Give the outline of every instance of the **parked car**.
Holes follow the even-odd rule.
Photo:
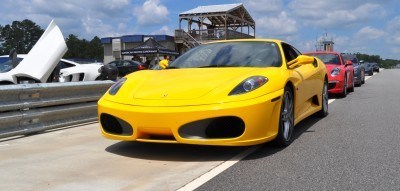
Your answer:
[[[179,57],[164,70],[150,70],[133,73],[121,79],[110,88],[98,102],[98,113],[102,134],[107,138],[129,141],[194,144],[205,145],[220,145],[241,146],[259,144],[269,141],[275,141],[277,145],[288,146],[294,139],[293,130],[294,126],[307,117],[316,114],[321,117],[328,115],[328,90],[327,71],[323,62],[313,57],[303,55],[296,49],[287,43],[277,40],[261,39],[241,40],[219,41],[201,45],[191,49]]]
[[[345,62],[341,54],[336,52],[310,52],[304,54],[306,55],[313,56],[319,58],[324,62],[326,67],[328,71],[328,78],[329,82],[328,91],[331,94],[338,94],[343,97],[347,97],[347,92],[354,92],[354,69],[353,65],[351,61]]]
[[[373,74],[373,67],[372,63],[364,62],[363,60],[362,64],[363,63],[365,69],[365,73],[369,75],[370,76],[374,75]]]
[[[27,83],[46,82],[51,80],[51,75],[60,60],[67,50],[67,47],[62,34],[60,30],[54,21],[51,22],[42,35],[33,47],[22,61],[15,60],[8,58],[11,62],[16,64],[8,64],[4,62],[1,67],[0,80],[0,84],[12,84]],[[3,61],[7,58],[3,57]]]
[[[122,77],[133,72],[146,69],[145,65],[137,61],[131,60],[117,60],[109,63],[108,64],[108,65],[112,65],[117,67],[118,69],[118,76]]]
[[[365,69],[363,65],[361,64],[360,63],[356,55],[352,54],[343,54],[342,52],[342,56],[345,62],[351,61],[353,63],[354,71],[354,82],[356,86],[360,86],[365,83]]]
[[[91,64],[79,64],[75,62],[65,59],[61,59],[58,66],[60,70],[59,73],[59,82],[64,82],[85,81],[89,81],[100,80],[100,76],[101,72],[100,68],[103,66],[100,64],[95,63]]]
[[[51,73],[46,82],[70,82],[83,81],[106,80],[101,76],[102,70],[100,69],[104,66],[97,63],[89,64],[79,64],[75,62],[65,59],[60,59],[59,63]],[[0,72],[12,70],[12,61],[7,54],[0,57]],[[17,57],[18,62],[20,62],[28,56],[25,54],[18,54]],[[107,79],[112,80],[116,80],[116,74],[115,77],[107,77]]]
[[[372,63],[373,71],[379,73],[380,68],[378,64],[379,63]]]

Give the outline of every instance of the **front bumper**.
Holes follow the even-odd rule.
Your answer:
[[[330,80],[329,79],[328,86],[328,93],[331,94],[338,94],[343,92],[344,82],[344,80],[340,79],[336,79],[338,78]]]
[[[154,107],[138,106],[121,104],[106,100],[102,98],[98,103],[98,116],[100,120],[101,130],[102,134],[107,138],[128,141],[154,142],[163,143],[183,143],[188,144],[211,145],[244,146],[258,144],[272,140],[276,137],[278,130],[283,89],[257,98],[249,100],[226,103],[192,106],[166,107]],[[225,138],[212,138],[201,136],[186,136],[182,134],[181,128],[186,127],[190,124],[200,124],[196,122],[223,117],[230,117],[239,118],[244,124],[244,132],[235,137]],[[113,127],[102,125],[110,125],[101,120],[105,115],[114,117],[119,121],[123,121],[125,128],[130,128],[132,129],[121,131],[110,131]]]

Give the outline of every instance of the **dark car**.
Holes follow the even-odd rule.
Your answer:
[[[118,76],[122,77],[133,72],[134,72],[145,69],[147,68],[141,63],[137,61],[129,60],[115,60],[117,61],[113,61],[107,64],[115,66],[118,68]]]
[[[376,72],[380,73],[379,72],[380,68],[378,64],[379,63],[371,63],[373,67],[373,71]]]
[[[358,59],[356,55],[354,54],[343,54],[342,52],[342,56],[345,61],[346,62],[350,61],[353,63],[354,71],[354,82],[356,86],[360,86],[365,83],[365,70],[364,65],[361,64]]]
[[[364,65],[365,71],[366,74],[372,76],[373,74],[373,67],[372,63],[364,62],[362,61],[361,63]]]

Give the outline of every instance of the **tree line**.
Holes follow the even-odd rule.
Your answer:
[[[32,21],[27,19],[21,21],[14,21],[10,24],[3,26],[0,25],[0,55],[8,55],[11,49],[15,48],[19,54],[27,54],[37,41],[40,37],[44,31],[41,27]],[[65,39],[68,49],[67,53],[64,56],[64,58],[71,58],[90,59],[103,60],[104,56],[103,47],[100,38],[96,36],[91,40],[89,41],[85,39],[79,39],[77,35],[71,34]],[[357,53],[356,54],[359,60],[363,60],[366,62],[375,62],[379,64],[381,68],[390,68],[395,66],[400,63],[400,60],[387,59],[383,59],[378,55],[372,55]]]
[[[26,19],[21,21],[14,21],[10,24],[3,26],[0,25],[0,55],[8,55],[13,48],[16,49],[18,54],[27,54],[37,41],[43,33],[45,31],[41,27],[31,20]],[[64,56],[64,58],[71,58],[90,59],[103,60],[104,56],[103,49],[100,38],[96,36],[93,39],[89,41],[85,39],[79,39],[77,35],[71,34],[65,39],[68,49],[67,53]]]
[[[387,59],[383,59],[378,55],[371,55],[359,53],[356,53],[358,59],[360,60],[364,60],[366,62],[373,62],[378,63],[381,68],[390,68],[394,67],[398,64],[400,64],[400,60]]]

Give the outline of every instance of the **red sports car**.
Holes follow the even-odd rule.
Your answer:
[[[352,92],[354,91],[354,68],[351,61],[345,63],[345,62],[340,53],[334,52],[310,52],[304,54],[308,55],[313,56],[318,58],[324,62],[326,66],[329,75],[328,76],[329,83],[328,88],[328,92],[331,94],[338,94],[343,97],[346,97],[347,91]]]

